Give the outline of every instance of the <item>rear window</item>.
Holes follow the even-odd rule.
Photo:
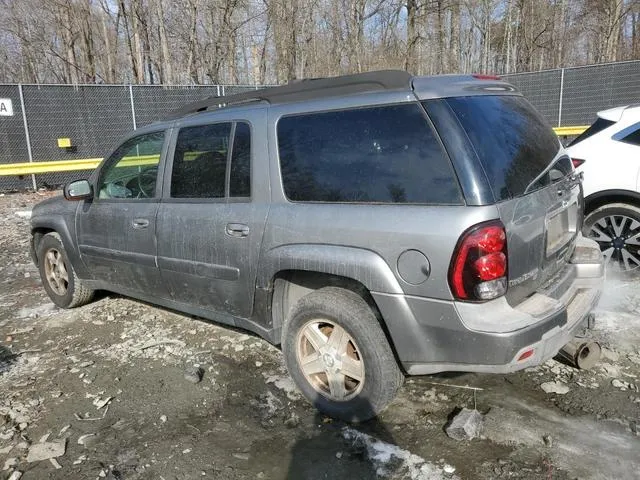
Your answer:
[[[413,103],[307,114],[284,117],[278,122],[278,143],[283,184],[286,196],[292,201],[311,202],[393,203],[434,204],[462,204],[462,198],[452,166],[420,105]]]
[[[598,118],[590,127],[572,141],[568,146],[572,146],[577,144],[607,128],[615,124],[615,122],[608,120]]]
[[[536,178],[547,168],[559,151],[560,143],[554,132],[541,116],[522,96],[475,96],[450,98],[447,102],[455,114],[475,149],[498,201],[512,198],[522,195]]]

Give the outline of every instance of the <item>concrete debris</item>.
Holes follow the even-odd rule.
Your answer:
[[[51,434],[50,432],[44,435],[40,438],[39,443],[45,443],[48,439]]]
[[[78,459],[73,462],[73,465],[79,465],[85,461],[86,461],[88,457],[85,455],[81,455]]]
[[[95,440],[96,434],[92,433],[88,434],[86,434],[79,437],[77,441],[78,444],[87,447],[89,447],[93,442]]]
[[[30,448],[27,457],[27,462],[31,463],[59,457],[65,454],[66,448],[66,440],[56,440],[56,441],[33,444]]]
[[[113,399],[113,397],[107,397],[104,399],[102,399],[98,397],[93,401],[93,405],[96,406],[96,409],[99,410],[103,408],[110,403]]]
[[[7,480],[20,480],[23,474],[19,471],[14,471],[11,475]]]
[[[443,467],[444,472],[449,475],[451,475],[456,472],[456,468],[451,465],[447,464],[446,463]]]
[[[289,428],[293,428],[297,427],[300,423],[300,419],[298,415],[296,413],[292,413],[289,417],[284,420],[284,425],[288,427]]]
[[[618,379],[614,379],[611,383],[613,387],[618,388],[622,391],[626,391],[629,390],[634,391],[638,391],[638,387],[635,384]]]
[[[235,458],[242,460],[248,461],[250,457],[248,454],[244,453],[234,453],[233,456]]]
[[[546,382],[541,385],[542,390],[548,393],[554,393],[559,395],[563,395],[569,392],[570,388],[566,384],[559,382]]]
[[[8,458],[5,462],[3,467],[3,471],[6,471],[18,465],[18,461],[17,458]]]
[[[162,423],[166,423],[167,421],[167,417],[166,415],[162,415],[160,418],[160,420]]]
[[[7,454],[14,448],[12,447],[14,446],[10,445],[9,446],[1,448],[0,449],[0,455]]]
[[[451,421],[445,428],[445,432],[449,437],[459,441],[467,439],[470,440],[480,435],[483,424],[483,415],[475,409],[471,409],[463,408]]]
[[[553,437],[549,434],[547,434],[543,436],[543,440],[546,447],[551,448],[553,445]]]
[[[620,377],[621,373],[621,371],[620,367],[616,366],[606,363],[602,363],[598,366],[600,366],[606,376],[611,378],[615,378]]]
[[[52,465],[53,465],[55,469],[62,469],[62,467],[59,463],[55,458],[50,458],[49,460]]]
[[[618,362],[619,360],[619,354],[616,352],[607,348],[602,348],[601,353],[604,358],[613,362]]]
[[[68,424],[62,428],[58,434],[58,437],[60,437],[70,429],[71,425]]]
[[[187,368],[184,374],[184,378],[188,381],[195,384],[199,383],[202,379],[204,374],[204,370],[198,366],[193,366],[188,368]]]
[[[16,210],[15,215],[21,218],[28,219],[30,219],[32,215],[32,214],[31,210],[26,210],[22,211],[17,211]]]

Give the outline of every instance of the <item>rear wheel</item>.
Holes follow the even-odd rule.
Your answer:
[[[304,297],[297,303],[284,327],[282,347],[290,374],[307,399],[321,411],[329,415],[343,420],[357,422],[369,419],[381,412],[396,395],[403,382],[404,377],[398,366],[388,341],[375,315],[367,303],[358,295],[350,291],[334,287],[327,287],[311,293]]]
[[[44,288],[55,305],[64,308],[71,308],[83,305],[91,301],[94,295],[94,291],[88,288],[76,275],[71,264],[68,259],[66,252],[57,233],[49,233],[41,239],[38,250],[38,265]]]
[[[630,273],[640,273],[640,208],[625,203],[616,203],[602,206],[593,211],[586,217],[583,230],[583,234],[597,242],[605,258],[607,268],[614,271]]]

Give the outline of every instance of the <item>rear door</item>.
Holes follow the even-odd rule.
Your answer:
[[[513,304],[518,303],[551,280],[567,263],[581,223],[582,199],[581,186],[574,173],[573,166],[552,129],[537,112],[523,97],[514,95],[479,95],[481,96],[451,98],[446,101],[465,132],[482,166],[506,229],[509,261],[509,287],[506,298]]]
[[[157,220],[158,252],[158,265],[163,279],[173,300],[209,310],[248,319],[252,312],[257,266],[268,206],[263,185],[268,186],[266,148],[255,144],[256,132],[264,122],[232,119],[184,126],[177,131],[172,161],[167,168],[164,197],[159,209]],[[259,152],[266,153],[258,165],[255,159]],[[257,174],[263,180],[251,183]],[[265,113],[256,112],[253,120]]]

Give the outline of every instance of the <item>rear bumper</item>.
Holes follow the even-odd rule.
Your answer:
[[[504,298],[481,304],[440,301],[424,298],[399,295],[373,294],[387,325],[399,358],[406,372],[411,375],[430,374],[445,371],[457,371],[506,373],[537,365],[551,358],[585,326],[587,317],[596,306],[602,291],[604,279],[604,265],[598,246],[593,241],[579,238],[576,250],[563,278],[566,287],[561,296],[554,298],[553,286],[544,292],[538,292],[516,307],[511,307]],[[519,357],[530,349],[534,353],[519,362]],[[566,276],[572,280],[566,285]]]

